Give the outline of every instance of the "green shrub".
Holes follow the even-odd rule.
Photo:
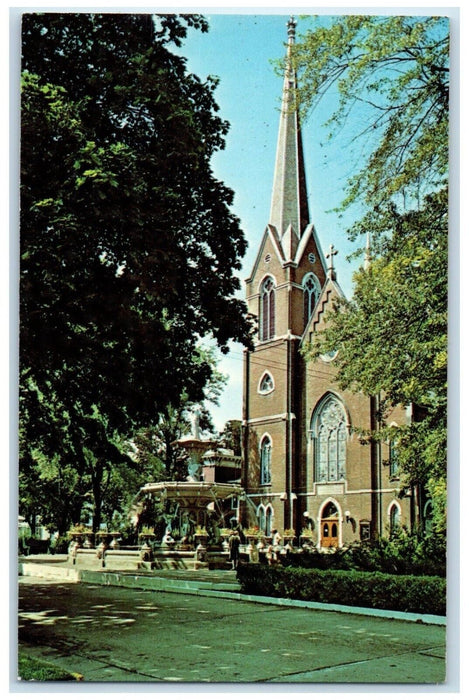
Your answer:
[[[52,547],[51,548],[51,552],[55,554],[64,554],[68,553],[70,542],[70,538],[66,535],[62,535],[57,537]]]
[[[357,542],[330,553],[322,553],[315,550],[311,552],[290,552],[283,557],[282,563],[287,566],[328,570],[353,570],[403,575],[446,576],[446,561],[445,544],[443,540],[433,537],[420,537],[416,535],[411,535],[402,529],[390,539],[381,539],[365,542]]]
[[[270,567],[262,565],[249,564],[238,568],[238,579],[243,593],[354,606],[427,614],[444,615],[446,608],[446,592],[445,579],[438,577],[433,577],[384,574],[380,572],[370,572],[331,570],[327,571],[288,567]]]
[[[31,537],[26,540],[27,547],[29,550],[29,554],[44,554],[48,553],[50,543],[50,539],[44,540],[35,537]]]

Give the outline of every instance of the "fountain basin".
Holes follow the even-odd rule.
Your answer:
[[[198,481],[179,481],[173,482],[162,482],[148,483],[141,488],[140,494],[151,494],[163,500],[177,501],[183,508],[192,509],[205,510],[210,503],[244,495],[244,489],[238,484],[231,484],[214,482]]]

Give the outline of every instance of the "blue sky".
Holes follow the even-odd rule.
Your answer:
[[[269,219],[272,183],[279,122],[279,109],[283,80],[275,71],[272,61],[284,56],[289,14],[233,14],[204,12],[211,26],[208,34],[192,30],[180,51],[188,60],[187,69],[203,78],[216,74],[220,82],[215,94],[221,116],[231,124],[225,150],[216,154],[212,162],[215,175],[235,192],[233,211],[238,216],[249,244],[241,276],[242,284],[241,293],[244,297],[244,280],[250,273],[259,244]],[[325,253],[332,242],[339,251],[335,259],[339,282],[347,296],[351,294],[354,264],[347,263],[346,256],[354,249],[345,236],[346,221],[329,212],[341,202],[347,177],[353,172],[354,158],[344,132],[337,141],[327,141],[327,130],[322,127],[334,104],[332,96],[308,119],[303,128],[306,171],[311,219],[315,225]],[[235,346],[228,357],[221,357],[219,369],[230,377],[219,408],[210,406],[217,429],[221,430],[226,420],[241,418],[242,402],[242,346]],[[298,19],[297,36],[307,20]]]

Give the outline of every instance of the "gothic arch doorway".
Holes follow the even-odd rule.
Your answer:
[[[320,544],[321,548],[337,548],[339,545],[339,513],[336,505],[331,500],[323,507],[321,514]]]
[[[266,506],[262,504],[258,507],[257,511],[257,515],[259,528],[267,537],[271,536],[272,532],[273,512],[273,508],[270,503]]]

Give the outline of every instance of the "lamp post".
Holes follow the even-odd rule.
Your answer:
[[[284,492],[280,495],[280,500],[285,502],[288,501],[289,503],[289,528],[293,530],[293,501],[297,500],[297,496],[295,492],[290,491],[290,493]]]

